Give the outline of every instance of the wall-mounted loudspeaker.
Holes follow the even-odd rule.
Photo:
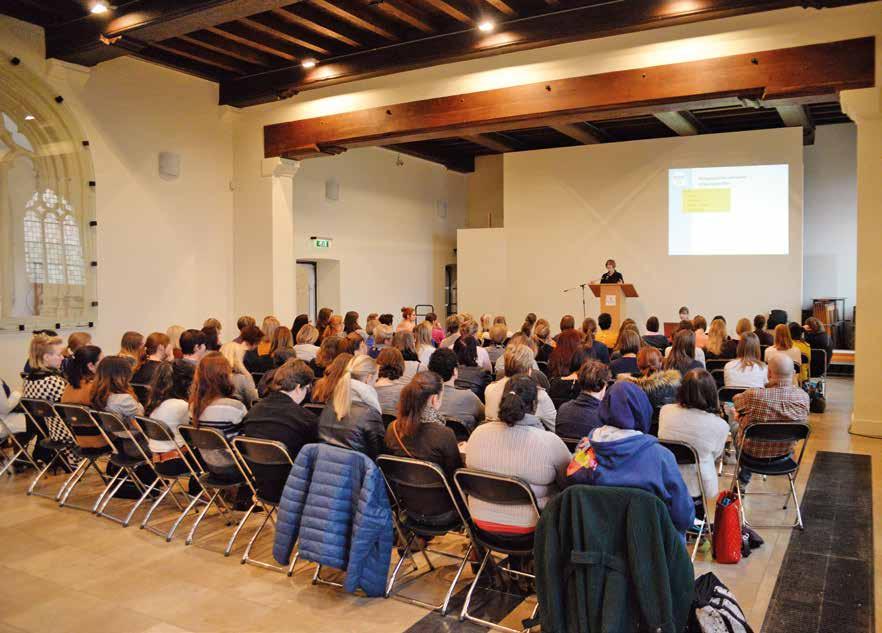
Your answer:
[[[175,179],[180,176],[181,162],[180,154],[169,152],[160,152],[159,157],[159,173],[162,178],[167,179]]]
[[[340,184],[336,179],[332,178],[325,181],[325,194],[326,200],[333,201],[338,201],[340,198]]]

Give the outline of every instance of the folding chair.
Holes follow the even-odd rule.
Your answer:
[[[233,448],[241,462],[247,467],[254,481],[255,502],[261,506],[265,514],[264,520],[250,540],[241,559],[242,564],[249,563],[291,575],[298,558],[296,553],[292,556],[292,560],[287,568],[249,558],[252,548],[268,522],[276,523],[274,515],[281,500],[282,494],[293,464],[293,460],[285,445],[278,441],[244,437],[239,436],[233,439]]]
[[[718,390],[718,398],[720,403],[729,402],[733,402],[734,396],[744,392],[749,389],[745,387],[720,387]]]
[[[130,383],[137,399],[142,405],[146,406],[149,398],[149,384],[134,383]]]
[[[38,470],[27,491],[27,495],[36,495],[58,501],[64,489],[59,489],[54,495],[37,491],[37,485],[46,474],[59,460],[63,460],[64,456],[63,452],[74,450],[76,444],[68,429],[55,410],[53,404],[45,400],[22,398],[19,404],[39,436],[36,445],[50,452],[52,456],[42,470]],[[50,427],[55,429],[55,438],[50,431]]]
[[[22,460],[27,462],[33,467],[35,471],[39,471],[40,469],[37,463],[27,451],[27,447],[20,442],[11,428],[0,418],[0,477],[7,473],[11,479],[15,473],[15,464],[17,460]],[[11,449],[11,456],[7,454],[2,446],[4,442],[9,442]]]
[[[465,424],[457,418],[449,416],[444,416],[445,425],[453,431],[456,438],[457,442],[467,441],[470,436],[470,432]]]
[[[172,431],[164,422],[137,415],[134,419],[140,431],[147,440],[147,450],[157,477],[163,484],[163,491],[154,501],[141,522],[140,529],[147,529],[155,534],[165,537],[166,541],[170,542],[177,527],[193,506],[189,505],[193,500],[184,484],[184,480],[198,482],[200,468],[191,454],[181,449]],[[169,494],[180,513],[176,520],[167,532],[162,532],[148,524],[152,516]],[[186,507],[182,506],[173,489],[177,485],[188,502]],[[172,454],[172,460],[158,461],[156,456]],[[173,446],[174,448],[168,451],[154,450],[158,446]]]
[[[398,561],[388,582],[385,597],[392,596],[398,575],[405,559],[412,558],[412,547],[415,542],[429,566],[428,570],[408,580],[412,582],[436,569],[426,554],[433,553],[460,561],[458,568],[441,604],[437,605],[399,594],[395,596],[401,600],[440,612],[442,616],[446,614],[453,594],[473,549],[471,540],[463,557],[422,546],[420,539],[446,535],[451,532],[467,530],[466,522],[459,504],[440,467],[434,463],[402,457],[383,455],[377,458],[377,464],[382,472],[394,505],[398,508],[394,519],[405,544]]]
[[[108,439],[112,450],[108,461],[117,469],[94,506],[94,513],[119,523],[124,527],[128,526],[134,514],[154,488],[158,480],[150,458],[145,452],[143,446],[147,442],[138,431],[133,432],[117,414],[104,411],[94,411],[93,415]],[[130,483],[142,494],[133,505],[125,517],[119,517],[106,512],[107,506],[126,483]],[[155,479],[148,486],[138,477],[137,468],[146,466]]]
[[[92,469],[102,481],[102,489],[108,485],[108,478],[98,465],[98,461],[103,458],[108,457],[113,453],[112,443],[102,427],[94,418],[88,408],[79,405],[61,404],[56,404],[54,408],[60,417],[68,427],[76,442],[76,447],[71,449],[81,460],[79,466],[67,479],[60,490],[58,500],[60,506],[86,511],[93,511],[93,505],[83,506],[68,503],[69,497],[82,480],[87,472]]]
[[[753,423],[746,428],[737,449],[738,455],[733,484],[741,504],[742,519],[745,526],[757,528],[795,528],[804,529],[799,500],[796,492],[795,483],[810,433],[810,425],[805,421],[767,421]],[[792,525],[778,524],[757,525],[749,522],[742,499],[747,492],[742,492],[738,476],[742,467],[746,467],[751,472],[765,476],[787,476],[790,487],[789,495],[782,509],[786,510],[791,498],[794,502],[797,516],[796,520]],[[795,461],[792,454],[770,459],[752,457],[744,453],[743,446],[749,440],[754,443],[771,442],[803,442],[798,457]],[[749,494],[766,495],[781,495],[774,492],[753,492]]]
[[[708,370],[711,375],[714,379],[717,389],[723,388],[725,384],[725,374],[724,369],[720,368],[716,368],[712,370]]]
[[[705,368],[708,372],[712,373],[716,370],[722,370],[729,361],[734,359],[707,359],[705,363]]]
[[[704,510],[704,520],[701,522],[691,557],[692,561],[694,562],[705,528],[707,528],[709,537],[712,537],[712,531],[713,527],[710,518],[709,511],[710,507],[709,502],[701,475],[698,453],[694,447],[686,442],[674,440],[659,440],[660,445],[668,449],[674,456],[678,465],[694,465],[694,466]]]
[[[397,416],[393,414],[385,414],[381,414],[383,422],[385,428],[388,428],[395,420]]]
[[[828,360],[826,350],[822,349],[812,348],[811,352],[809,378],[816,380],[819,386],[821,395],[825,395],[826,389],[826,381],[828,364]]]
[[[190,530],[185,541],[186,546],[192,544],[198,527],[211,507],[216,505],[220,514],[227,520],[228,525],[232,524],[232,508],[228,508],[220,493],[233,493],[243,486],[247,486],[253,500],[255,494],[250,475],[242,467],[234,451],[222,433],[212,428],[199,428],[189,425],[183,425],[178,429],[192,454],[198,459],[202,472],[198,480],[203,489],[190,505],[194,505],[205,497],[206,503]],[[224,550],[224,557],[229,555],[241,530],[258,504],[252,503],[238,523]]]
[[[464,468],[456,471],[454,475],[454,481],[462,499],[466,500],[471,497],[487,503],[503,505],[529,505],[534,511],[537,521],[540,513],[535,495],[529,485],[519,478],[499,475],[488,472]],[[485,552],[477,572],[467,594],[460,616],[460,621],[466,619],[481,625],[510,633],[520,633],[520,631],[475,617],[468,612],[473,595],[493,552],[509,556],[533,558],[533,550],[534,534],[512,536],[497,534],[485,531],[478,527],[470,515],[467,515],[467,525],[473,544],[477,550]],[[531,579],[535,584],[535,575],[496,564],[498,569],[512,575]],[[535,617],[539,607],[538,602],[532,614],[531,619]]]

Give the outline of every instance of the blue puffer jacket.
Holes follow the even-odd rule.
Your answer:
[[[393,543],[392,513],[381,472],[369,458],[361,453],[324,444],[307,444],[299,452],[286,484],[279,507],[273,555],[280,564],[287,564],[299,535],[299,554],[300,558],[345,571],[344,589],[350,593],[360,588],[369,596],[384,596]]]

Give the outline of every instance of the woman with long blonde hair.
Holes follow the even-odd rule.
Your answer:
[[[172,325],[167,329],[166,334],[169,338],[173,359],[180,359],[183,355],[180,348],[180,339],[182,334],[185,330],[185,328],[179,325]]]
[[[737,351],[737,342],[729,338],[727,333],[726,324],[724,320],[716,318],[711,323],[708,333],[708,338],[705,350],[705,355],[707,359],[719,359],[734,358]]]
[[[332,396],[322,413],[319,423],[319,434],[321,441],[336,446],[359,451],[374,459],[383,452],[385,431],[378,398],[374,387],[377,371],[377,364],[370,356],[360,355],[349,360],[340,379],[334,388]]]
[[[724,368],[724,385],[729,387],[763,388],[768,381],[768,370],[766,364],[760,359],[761,349],[758,337],[752,332],[747,332],[741,338],[737,346],[737,358],[727,363]]]
[[[234,388],[233,397],[242,402],[249,408],[258,398],[258,392],[253,377],[244,364],[244,359],[246,351],[243,345],[233,342],[228,342],[221,346],[220,353],[227,361],[230,365],[232,370],[231,379]]]
[[[275,332],[280,326],[280,321],[274,316],[271,315],[264,318],[260,329],[263,334],[263,337],[257,348],[257,354],[260,356],[268,355]]]
[[[789,327],[787,324],[778,324],[774,330],[774,345],[766,349],[764,359],[765,363],[768,364],[772,356],[779,353],[783,353],[790,357],[793,361],[799,365],[802,363],[802,355],[799,349],[794,346]]]

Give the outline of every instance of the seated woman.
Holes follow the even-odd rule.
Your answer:
[[[583,320],[581,331],[583,338],[582,344],[587,348],[591,349],[594,358],[608,365],[610,362],[610,350],[604,343],[595,339],[595,335],[598,327],[594,319],[589,317]]]
[[[737,321],[736,326],[736,336],[739,341],[745,334],[753,331],[753,326],[750,320],[744,317],[742,317]]]
[[[637,357],[641,347],[642,339],[637,330],[631,327],[624,327],[620,330],[617,342],[616,349],[619,355],[616,359],[610,362],[610,373],[614,378],[624,374],[628,376],[638,372]]]
[[[268,395],[255,404],[244,418],[242,426],[242,436],[278,441],[284,443],[293,461],[304,445],[318,441],[318,417],[312,412],[299,405],[304,402],[314,378],[314,374],[307,364],[298,359],[290,359],[275,371],[273,378],[273,385]]]
[[[331,399],[322,412],[319,422],[319,436],[321,441],[331,445],[359,451],[374,459],[382,452],[384,445],[385,429],[376,392],[373,387],[376,377],[377,366],[375,361],[369,356],[356,356],[349,361],[342,376],[335,387]]]
[[[392,347],[383,349],[377,357],[376,361],[378,368],[378,377],[375,386],[382,415],[396,415],[401,394],[408,382],[402,379],[405,369],[405,361],[399,349]]]
[[[572,357],[582,346],[582,335],[576,329],[569,329],[560,333],[557,341],[557,345],[551,354],[548,361],[548,376],[549,380],[570,375],[572,371],[571,366],[571,361]]]
[[[311,396],[311,402],[318,404],[325,404],[329,402],[336,386],[343,376],[349,363],[355,357],[351,354],[344,352],[336,356],[326,370],[323,377],[315,381]]]
[[[301,326],[296,338],[296,344],[294,347],[294,351],[297,358],[308,363],[314,360],[320,348],[315,344],[318,338],[318,330],[308,322]]]
[[[118,356],[126,359],[130,364],[130,368],[134,368],[142,360],[144,353],[144,336],[138,332],[133,331],[129,331],[124,333],[121,340],[120,351]]]
[[[833,347],[832,339],[826,331],[822,322],[817,317],[809,317],[805,323],[805,340],[811,349],[823,349],[826,353],[826,363],[828,367],[832,359]]]
[[[432,336],[432,324],[427,321],[423,321],[414,328],[414,335],[417,355],[420,366],[420,370],[424,370],[428,367],[429,361],[436,348],[435,347]]]
[[[220,341],[220,331],[216,328],[212,326],[203,326],[200,331],[203,333],[206,349],[208,351],[219,351],[221,346]]]
[[[467,320],[462,325],[460,329],[460,338],[454,343],[453,347],[454,351],[458,353],[458,347],[467,344],[471,347],[471,343],[468,343],[469,339],[475,341],[475,353],[477,366],[486,371],[491,371],[492,367],[487,349],[484,348],[477,336],[478,326],[476,322],[472,320]]]
[[[233,397],[242,402],[245,406],[250,408],[254,402],[258,399],[258,390],[255,384],[253,377],[244,364],[245,349],[242,345],[234,342],[224,343],[220,350],[220,354],[225,358],[232,368],[232,375],[231,380],[234,388]]]
[[[783,354],[789,357],[795,364],[801,368],[802,362],[802,354],[801,350],[794,346],[789,327],[787,324],[781,323],[775,327],[774,334],[774,345],[765,350],[764,360],[767,365],[771,358],[778,354]],[[798,372],[794,376],[794,385],[798,380]]]
[[[564,403],[558,410],[555,425],[555,433],[561,438],[580,438],[585,437],[593,430],[602,425],[598,415],[599,408],[607,389],[607,384],[610,379],[610,372],[608,366],[590,357],[579,369],[577,373],[577,386],[580,392],[575,399]]]
[[[335,314],[329,318],[326,326],[322,334],[322,340],[330,336],[344,336],[343,327],[343,317],[339,315]]]
[[[411,307],[402,307],[401,310],[402,317],[395,331],[401,331],[412,332],[416,324],[416,317],[415,310]]]
[[[298,336],[302,328],[309,323],[309,319],[308,315],[304,314],[298,314],[295,318],[292,324],[291,329],[291,333],[296,342],[298,342]]]
[[[325,370],[342,351],[341,348],[343,341],[343,337],[333,336],[322,341],[319,349],[314,359],[308,362],[317,379],[324,375]]]
[[[534,326],[532,339],[537,348],[537,352],[535,358],[537,363],[543,363],[547,364],[554,349],[555,344],[551,336],[550,324],[544,319],[539,319]],[[498,359],[492,362],[496,363]]]
[[[714,319],[711,323],[707,338],[707,343],[705,347],[705,355],[706,359],[725,359],[734,358],[737,350],[737,341],[733,340],[728,336],[725,321],[721,319]]]
[[[681,373],[675,369],[662,369],[662,359],[661,352],[655,347],[643,347],[637,357],[638,373],[628,379],[642,389],[647,396],[653,409],[652,422],[650,429],[650,435],[657,435],[658,419],[662,407],[675,401],[678,389],[681,383]]]
[[[159,332],[154,332],[147,336],[144,346],[144,358],[136,365],[132,379],[132,383],[142,385],[146,385],[151,381],[153,372],[160,363],[166,360],[173,360],[174,357],[170,339],[167,334]]]
[[[119,356],[110,356],[102,359],[98,365],[92,395],[92,407],[97,410],[115,413],[131,430],[134,415],[141,416],[145,413],[143,406],[136,398],[130,383],[131,375],[131,366],[128,358]],[[125,440],[127,436],[121,431],[116,432],[117,438]]]
[[[804,339],[805,332],[802,326],[796,322],[790,322],[788,326],[794,347],[799,350],[802,359],[800,371],[798,377],[800,384],[808,380],[809,376],[811,356],[811,349],[808,343]]]
[[[581,391],[578,381],[580,369],[586,362],[593,359],[591,350],[580,346],[572,355],[570,361],[570,372],[565,376],[552,378],[547,392],[558,412],[564,404],[578,397]],[[570,437],[563,434],[557,433],[564,437]]]
[[[413,378],[420,369],[420,364],[416,350],[415,340],[412,331],[403,330],[399,330],[394,333],[391,346],[399,351],[402,355],[405,363],[404,380],[408,382]]]
[[[638,488],[652,493],[664,502],[676,529],[683,534],[694,523],[694,504],[681,475],[673,454],[659,444],[657,438],[647,434],[650,427],[652,409],[645,392],[629,381],[618,381],[610,387],[600,407],[599,415],[602,425],[581,441],[567,470],[567,483]]]
[[[691,321],[685,320],[680,322],[680,323],[672,336],[672,345],[666,348],[664,354],[666,358],[671,354],[673,347],[673,341],[679,332],[686,331],[693,333],[693,341],[694,339],[694,327]],[[703,347],[695,346],[692,352],[692,357],[700,363],[702,367],[705,367],[706,361],[705,353]]]
[[[466,446],[465,462],[468,467],[508,476],[516,476],[526,481],[535,493],[540,509],[561,489],[570,455],[566,446],[556,434],[545,432],[540,421],[535,417],[538,389],[533,379],[526,375],[520,374],[506,379],[506,393],[498,407],[498,419],[486,422],[475,429]],[[530,534],[535,530],[536,516],[531,506],[493,504],[470,498],[468,502],[469,510],[477,526],[490,532],[509,535]]]
[[[456,341],[454,349],[458,362],[456,388],[468,388],[483,401],[486,388],[490,381],[490,372],[479,366],[478,355],[478,350],[483,348],[478,347],[476,338],[472,336],[467,336]]]
[[[736,351],[736,359],[728,362],[724,368],[724,383],[726,387],[764,388],[768,381],[768,369],[765,363],[760,360],[760,346],[759,339],[755,333],[750,332],[743,334],[738,343]]]
[[[285,326],[280,326],[275,330],[269,351],[269,355],[273,360],[274,367],[279,367],[290,358],[295,356],[293,338],[290,329]]]
[[[279,320],[274,316],[269,315],[265,317],[260,328],[263,336],[255,351],[258,356],[268,356],[272,343],[276,329],[280,326]]]
[[[347,335],[357,331],[363,329],[359,323],[359,313],[355,311],[349,311],[344,315],[343,326],[343,334]]]
[[[440,466],[451,483],[454,471],[463,466],[457,441],[454,432],[446,426],[439,411],[443,396],[443,383],[438,375],[429,371],[419,373],[402,391],[396,420],[387,428],[385,436],[385,452],[398,456],[428,461]]]
[[[223,433],[228,440],[237,435],[243,418],[247,411],[245,405],[234,397],[234,388],[232,380],[232,368],[228,361],[218,352],[210,352],[201,359],[195,371],[189,400],[191,420],[196,428],[213,428]]]
[[[554,431],[557,412],[547,392],[539,386],[533,366],[535,362],[532,349],[525,344],[516,344],[508,346],[503,357],[506,376],[487,386],[485,401],[485,410],[486,420],[499,419],[501,403],[509,389],[507,376],[522,374],[528,375],[537,383],[538,391],[535,415],[546,430]]]
[[[506,350],[518,346],[525,346],[530,350],[533,356],[531,366],[533,370],[532,375],[541,388],[548,389],[550,384],[545,373],[540,370],[536,357],[537,349],[535,341],[530,337],[525,336],[522,332],[518,332],[511,336],[506,344]],[[496,362],[494,366],[495,376],[498,379],[505,377],[505,353]]]
[[[493,366],[504,352],[507,329],[503,324],[498,324],[491,327],[484,346],[487,352],[489,361]]]
[[[695,335],[696,347],[703,349],[706,347],[708,337],[706,332],[707,330],[707,320],[701,315],[697,315],[692,319],[693,330]]]
[[[95,382],[97,367],[103,356],[100,348],[92,345],[87,345],[77,349],[67,366],[67,372],[68,382],[61,397],[61,404],[74,404],[86,406],[91,406],[93,389]]]
[[[178,430],[180,426],[189,424],[190,420],[187,385],[174,370],[171,362],[162,362],[156,368],[149,386],[149,398],[145,407],[145,416],[164,423],[172,433],[174,442],[158,440],[147,440],[152,453],[155,465],[162,464],[163,473],[186,473],[187,466],[178,453],[177,449],[185,450],[185,443]]]
[[[681,375],[685,375],[690,370],[698,368],[703,368],[703,364],[695,358],[696,349],[694,333],[690,330],[682,329],[675,334],[672,347],[667,349],[671,351],[666,355],[663,365],[664,369],[674,369],[680,372]]]
[[[705,493],[709,501],[715,501],[718,493],[718,480],[715,462],[722,455],[729,432],[729,424],[720,417],[720,404],[718,400],[716,384],[710,373],[702,369],[695,369],[685,375],[678,392],[676,403],[665,405],[660,412],[658,434],[659,440],[674,440],[687,443],[696,450],[699,460],[699,469]],[[679,467],[689,493],[695,500],[700,502],[700,492],[693,464],[687,464]]]

